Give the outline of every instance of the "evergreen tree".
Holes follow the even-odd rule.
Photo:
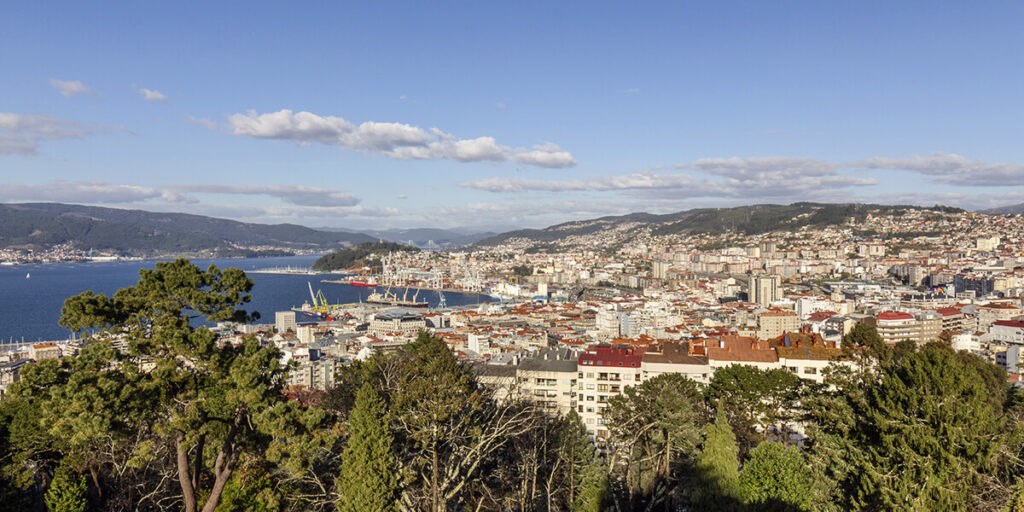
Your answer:
[[[870,353],[876,357],[884,354],[887,348],[875,327],[866,323],[857,323],[842,339],[842,347],[848,352],[858,349],[865,349]]]
[[[365,383],[360,389],[348,420],[349,430],[349,439],[343,454],[341,470],[336,482],[339,494],[338,507],[339,512],[387,512],[395,510],[397,487],[397,469],[392,447],[393,439],[384,404],[375,387],[370,383]]]
[[[785,446],[778,442],[766,441],[757,446],[751,453],[750,459],[746,461],[739,476],[740,492],[746,502],[754,506],[756,510],[785,512],[810,510],[814,494],[814,483],[809,470],[797,448]]]
[[[86,480],[85,476],[77,472],[67,462],[62,462],[58,467],[44,497],[46,507],[49,512],[85,512],[88,507],[86,492]]]
[[[725,412],[737,436],[742,457],[763,439],[765,434],[773,432],[784,440],[799,403],[804,384],[799,377],[790,372],[781,369],[763,370],[752,366],[735,364],[716,370],[706,390],[707,399],[711,406]]]
[[[584,467],[579,493],[571,506],[571,510],[575,512],[602,512],[609,501],[610,491],[607,469],[600,459],[595,457],[588,465]]]
[[[682,464],[694,450],[699,441],[700,407],[702,403],[700,390],[694,381],[680,374],[663,374],[635,386],[625,387],[621,395],[611,397],[602,413],[607,422],[611,436],[609,465],[611,470],[624,474],[623,482],[628,495],[629,509],[660,503],[668,503],[668,509],[679,497],[679,484],[684,469]]]
[[[585,470],[594,462],[596,449],[588,437],[585,426],[577,412],[573,409],[563,418],[559,438],[558,454],[565,464],[564,476],[568,493],[567,500],[570,504],[576,502],[585,478]]]
[[[693,501],[700,509],[725,511],[738,509],[740,502],[740,496],[738,478],[738,449],[735,436],[732,429],[729,425],[724,410],[718,409],[715,422],[707,425],[704,430],[704,442],[696,461],[696,476]]]

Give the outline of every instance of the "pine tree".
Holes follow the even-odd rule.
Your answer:
[[[62,462],[58,467],[47,491],[44,497],[46,507],[49,512],[84,512],[88,507],[86,492],[86,479],[84,475],[75,471],[67,464]]]
[[[575,410],[571,410],[563,419],[559,439],[559,456],[565,463],[565,476],[568,493],[567,499],[569,503],[575,503],[585,477],[585,469],[591,465],[595,457],[595,447],[590,441],[582,420]]]
[[[395,509],[397,488],[396,463],[392,448],[393,439],[383,401],[371,383],[365,383],[359,391],[355,404],[349,418],[349,440],[343,453],[341,469],[337,481],[339,495],[338,510],[342,512],[387,512]]]
[[[608,471],[601,459],[594,457],[587,466],[583,467],[583,475],[579,493],[571,506],[571,510],[575,512],[601,512],[607,503],[610,495],[610,488],[608,478]]]
[[[786,447],[779,442],[767,441],[757,446],[751,453],[750,459],[746,461],[739,476],[739,487],[745,501],[759,510],[784,512],[809,510],[814,494],[814,483],[809,470],[798,450],[793,447]]]
[[[714,423],[707,425],[704,430],[704,442],[696,463],[697,474],[693,500],[700,509],[725,511],[738,509],[740,505],[740,496],[738,478],[738,450],[735,435],[729,425],[724,409],[718,409]]]

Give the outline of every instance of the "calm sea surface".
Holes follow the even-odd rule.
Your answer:
[[[7,343],[10,339],[30,341],[67,339],[71,333],[57,324],[63,303],[66,298],[88,290],[109,295],[138,281],[138,271],[142,268],[154,268],[156,261],[133,261],[129,262],[102,262],[0,266],[0,343]],[[330,303],[354,303],[366,298],[374,289],[340,284],[322,283],[320,279],[337,279],[339,276],[266,274],[248,273],[249,277],[254,281],[253,300],[243,308],[247,310],[261,313],[261,323],[273,323],[274,312],[300,306],[309,299],[308,281],[312,283],[314,290],[321,289]],[[233,267],[248,272],[252,270],[289,267],[306,268],[316,260],[316,255],[272,258],[192,260],[201,268],[205,269],[212,263],[223,269]],[[476,304],[489,298],[475,294],[444,293],[449,306]],[[433,307],[438,301],[437,292],[421,291],[418,300],[427,299]],[[402,296],[402,289],[397,289],[398,296]]]

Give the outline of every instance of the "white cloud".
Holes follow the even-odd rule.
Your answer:
[[[65,97],[72,97],[81,94],[94,94],[92,90],[86,86],[80,81],[67,81],[55,79],[50,79],[49,81],[50,85],[56,89],[59,93]]]
[[[0,187],[0,200],[9,201],[37,201],[83,203],[100,203],[115,204],[136,202],[154,198],[160,196],[160,192],[154,188],[126,185],[115,185],[103,182],[71,182],[59,181],[46,184],[29,184],[7,183]]]
[[[965,186],[1019,186],[1024,184],[1024,164],[1014,163],[989,163],[979,160],[970,160],[960,155],[937,152],[930,155],[917,155],[907,158],[897,158],[875,157],[845,164],[851,167],[859,167],[871,169],[900,170],[910,171],[936,177],[935,182]]]
[[[10,113],[0,113],[0,155],[9,154],[34,154],[43,140],[78,139],[95,132],[100,129],[87,127],[73,121],[42,115],[22,115]]]
[[[519,152],[512,156],[514,161],[525,164],[530,165],[548,168],[562,168],[575,166],[577,162],[570,153],[561,149],[557,144],[551,143],[533,146],[532,150]]]
[[[291,206],[307,208],[354,208],[361,202],[360,198],[346,191],[291,185],[245,186],[211,184],[179,185],[163,187],[148,187],[112,184],[105,182],[76,182],[58,181],[45,184],[29,184],[7,183],[0,186],[0,200],[13,201],[51,201],[98,204],[110,204],[127,203],[158,199],[169,203],[196,204],[201,202],[191,194],[253,195],[273,197],[287,203],[280,208],[287,208]],[[364,207],[358,211],[370,211]]]
[[[255,138],[289,140],[299,143],[317,143],[342,147],[350,150],[379,153],[395,159],[448,159],[464,162],[502,162],[512,160],[529,165],[545,167],[567,167],[577,164],[572,155],[553,144],[538,145],[529,150],[501,145],[492,137],[485,136],[469,139],[461,139],[434,127],[429,131],[415,126],[399,123],[365,122],[357,125],[339,117],[318,115],[308,112],[295,112],[285,109],[277,112],[259,114],[254,111],[230,115],[228,122],[233,134]]]
[[[812,158],[780,157],[734,157],[730,158],[709,158],[699,159],[691,163],[676,166],[680,169],[692,169],[709,174],[738,179],[763,178],[772,178],[784,175],[790,179],[807,176],[822,176],[835,174],[838,165],[834,163]]]
[[[702,159],[675,167],[685,172],[669,173],[651,170],[622,175],[600,176],[585,179],[545,180],[510,178],[490,178],[460,183],[462,187],[492,192],[563,191],[646,191],[645,196],[674,197],[784,197],[788,195],[799,197],[852,187],[878,184],[875,179],[838,174],[836,164],[814,159],[778,157],[756,158]],[[715,179],[701,178],[693,175],[694,172],[712,175]]]
[[[189,194],[197,193],[239,195],[260,195],[278,198],[287,203],[299,206],[328,207],[346,207],[358,205],[362,200],[354,195],[345,191],[311,187],[290,185],[268,186],[247,186],[208,184],[200,185],[184,185],[169,187],[163,190],[163,199],[172,202],[196,202]]]
[[[138,88],[137,90],[143,98],[147,101],[157,101],[162,102],[167,100],[167,96],[160,91],[143,88]]]
[[[624,91],[628,94],[638,94],[640,91],[640,89],[638,88],[631,88]]]

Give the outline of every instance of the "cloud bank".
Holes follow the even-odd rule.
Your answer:
[[[407,124],[369,121],[357,124],[337,116],[322,116],[308,112],[296,112],[285,109],[276,112],[260,114],[254,111],[229,115],[228,127],[234,135],[263,139],[289,140],[302,144],[316,143],[341,147],[349,150],[382,154],[390,158],[410,160],[415,159],[427,160],[446,159],[462,162],[501,162],[512,161],[521,164],[549,168],[570,167],[578,163],[572,155],[555,144],[548,143],[527,148],[515,148],[500,144],[492,137],[485,136],[469,139],[462,139],[436,128],[428,130]]]

